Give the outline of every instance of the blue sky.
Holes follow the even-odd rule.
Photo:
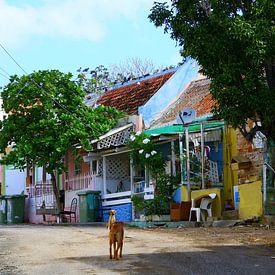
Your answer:
[[[107,66],[124,62],[127,58],[136,57],[143,59],[151,59],[157,67],[160,66],[177,65],[181,60],[179,49],[169,35],[163,33],[163,29],[158,29],[146,18],[155,0],[0,0],[0,42],[23,68],[29,73],[41,69],[58,69],[62,71],[75,73],[80,66],[93,68],[101,64]],[[23,73],[20,69],[7,55],[0,47],[0,86],[5,85],[8,81],[4,76]]]

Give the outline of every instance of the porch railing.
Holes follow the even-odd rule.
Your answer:
[[[150,181],[149,186],[146,186],[144,179],[143,181],[135,182],[134,183],[133,193],[136,194],[144,194],[144,199],[146,200],[155,198],[154,197],[154,193],[155,189],[153,184]]]
[[[102,198],[102,206],[108,206],[121,204],[130,203],[131,201],[131,191],[127,191],[125,192],[120,192],[108,194],[103,195]]]
[[[25,195],[29,196],[27,197],[30,198],[34,198],[35,196],[35,187],[34,185],[30,185],[26,187],[25,188]]]
[[[89,173],[86,174],[77,176],[73,178],[66,179],[65,182],[65,189],[66,191],[75,190],[91,189],[92,191],[94,188],[94,184],[93,175]]]

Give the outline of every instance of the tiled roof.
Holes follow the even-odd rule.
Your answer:
[[[161,125],[168,124],[173,121],[174,122],[179,112],[186,108],[193,108],[196,112],[196,118],[205,116],[211,112],[211,108],[215,105],[215,100],[213,100],[209,90],[210,83],[210,79],[202,79],[200,80],[192,81],[187,88],[184,89],[184,90],[174,102],[170,104],[166,110],[164,110],[160,116],[151,126]]]
[[[155,76],[151,76],[151,77],[139,80],[134,83],[126,84],[122,86],[108,91],[98,100],[97,104],[114,107],[119,110],[123,111],[130,115],[138,113],[138,107],[143,106],[164,84],[175,72],[175,71],[164,72]]]

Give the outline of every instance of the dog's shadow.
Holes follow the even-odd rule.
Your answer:
[[[138,267],[134,267],[139,263],[140,263],[138,255],[126,255],[122,257],[124,258],[119,258],[119,260],[111,259],[109,259],[109,255],[98,255],[100,256],[80,257],[70,257],[62,258],[64,261],[64,259],[69,262],[75,262],[75,261],[83,263],[87,265],[87,266],[91,266],[92,269],[112,270],[115,272],[124,273],[125,271],[127,274],[130,269],[133,270],[137,268]]]

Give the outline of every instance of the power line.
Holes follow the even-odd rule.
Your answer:
[[[8,72],[4,69],[1,67],[0,66],[0,70],[1,70],[8,76],[10,76]]]
[[[83,123],[75,114],[71,113],[68,109],[53,98],[51,94],[50,94],[41,87],[35,80],[31,78],[31,80],[40,90],[40,91],[49,96],[50,96],[53,101],[54,102],[58,105],[63,109],[73,116],[74,118],[78,120],[82,123]],[[27,71],[21,66],[20,65],[13,57],[5,48],[0,42],[0,46],[5,52],[13,61],[24,73],[28,75]],[[18,94],[26,87],[24,86],[19,92]],[[90,126],[88,124],[87,126],[90,128]],[[94,129],[91,128],[93,131]]]
[[[18,63],[12,56],[4,47],[0,42],[0,46],[6,53],[14,62],[25,74],[28,74]]]
[[[4,74],[0,72],[0,75],[9,80],[9,77],[8,77]]]

